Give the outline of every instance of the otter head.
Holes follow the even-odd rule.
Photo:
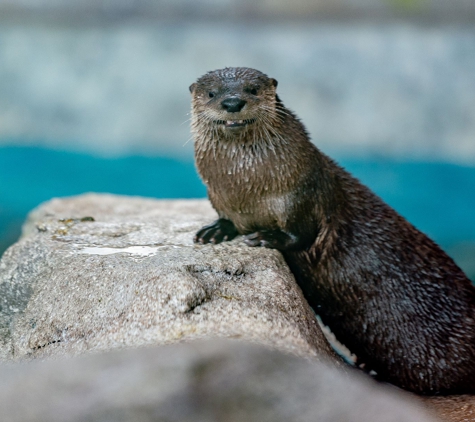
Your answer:
[[[211,131],[215,134],[220,133],[230,137],[253,130],[255,126],[271,126],[278,115],[276,108],[278,100],[276,93],[277,81],[259,71],[249,68],[227,68],[208,72],[189,87],[192,95],[192,128],[195,133],[203,133]]]

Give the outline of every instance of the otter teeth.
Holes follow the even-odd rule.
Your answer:
[[[218,124],[222,124],[226,127],[233,127],[244,126],[249,124],[254,123],[255,119],[244,119],[242,120],[219,120],[215,122]]]
[[[225,126],[227,127],[240,126],[244,126],[247,122],[244,120],[229,120],[225,122]]]

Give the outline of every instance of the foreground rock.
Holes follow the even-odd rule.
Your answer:
[[[267,411],[261,406],[255,414],[263,417],[249,420],[279,420],[280,408],[273,402],[298,403],[297,410],[285,420],[361,420],[348,418],[361,414],[362,421],[426,420],[405,418],[395,411],[400,419],[392,419],[392,410],[371,417],[372,409],[397,409],[400,398],[395,388],[376,393],[364,383],[360,395],[359,379],[335,370],[343,365],[329,346],[282,257],[278,251],[247,247],[239,239],[219,245],[193,245],[192,238],[197,229],[214,219],[215,215],[207,201],[165,201],[90,194],[78,197],[49,201],[30,214],[22,239],[5,253],[0,262],[0,358],[17,361],[52,356],[73,356],[82,353],[214,337],[239,338],[326,362],[320,366],[312,366],[313,378],[305,378],[307,361],[290,365],[287,376],[271,375],[268,387],[284,385],[277,398],[267,391],[261,398],[270,406]],[[220,415],[207,419],[214,406],[224,409],[237,407],[243,397],[253,398],[256,391],[233,383],[236,373],[265,372],[266,351],[256,362],[262,368],[242,366],[243,359],[219,373],[222,352],[230,359],[234,352],[229,346],[212,352],[213,346],[184,346],[90,357],[67,362],[20,365],[0,369],[0,407],[5,420],[82,420],[101,421],[117,415],[114,420],[157,420],[138,417],[140,403],[144,403],[144,415],[155,414],[154,376],[165,371],[170,383],[159,400],[165,407],[184,402],[187,414],[167,420],[186,420],[196,409],[186,402],[202,396],[181,384],[197,385],[194,380],[183,381],[181,371],[208,370],[207,364],[197,362],[202,358],[214,368],[207,379],[211,386],[203,396],[207,401],[197,411],[201,420],[224,420]],[[447,421],[475,421],[473,396],[422,399],[423,403]],[[173,376],[158,363],[175,368],[171,355],[191,357],[196,352],[200,356],[195,363],[187,363]],[[32,413],[14,413],[14,399],[24,389],[26,393],[25,405]],[[285,395],[304,394],[306,402],[283,400]],[[109,390],[108,381],[99,378],[113,372],[117,384]],[[308,415],[339,414],[341,418],[312,418]],[[235,352],[254,360],[254,351]],[[219,394],[228,377],[230,390]],[[78,397],[83,388],[91,391],[90,396]],[[54,418],[66,412],[78,418]],[[149,364],[155,371],[144,375]],[[139,371],[138,380],[132,381],[135,370]],[[406,412],[412,416],[410,401]],[[131,402],[122,402],[123,397],[130,397]],[[180,385],[175,392],[172,385]]]
[[[238,240],[218,245],[193,245],[192,238],[197,229],[214,219],[215,215],[207,201],[164,201],[91,194],[48,202],[30,214],[23,239],[5,253],[0,263],[0,325],[2,340],[1,357],[9,359],[58,355],[73,355],[84,352],[106,350],[119,347],[171,343],[181,340],[215,336],[240,338],[258,342],[306,356],[335,357],[282,257],[277,251],[247,247]]]
[[[3,421],[16,422],[112,421],[117,422],[136,421],[145,422],[166,421],[171,422],[240,421],[353,422],[428,422],[434,420],[406,397],[393,389],[380,386],[368,379],[343,373],[322,363],[318,363],[230,340],[222,340],[113,352],[57,361],[37,362],[0,368],[0,405]]]

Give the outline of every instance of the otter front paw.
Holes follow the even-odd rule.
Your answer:
[[[211,224],[204,227],[198,231],[194,238],[194,242],[203,244],[210,243],[216,244],[223,241],[227,241],[231,240],[237,236],[238,232],[235,227],[233,223],[229,220],[223,219],[219,219]]]
[[[255,247],[255,246],[259,246],[281,250],[286,250],[291,248],[295,243],[295,239],[288,234],[280,230],[268,230],[262,229],[262,230],[249,234],[244,237],[244,241],[247,245]]]

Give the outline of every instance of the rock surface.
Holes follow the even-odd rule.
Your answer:
[[[0,262],[0,358],[16,361],[36,358],[73,356],[86,352],[103,352],[118,348],[165,344],[210,337],[239,338],[313,359],[313,364],[248,346],[231,346],[223,341],[117,352],[61,361],[0,366],[0,408],[7,421],[88,420],[92,421],[127,420],[148,421],[159,412],[168,421],[205,420],[318,420],[359,421],[428,420],[414,410],[409,395],[381,386],[339,370],[344,366],[329,346],[309,307],[281,255],[277,251],[246,247],[239,238],[219,245],[194,245],[191,239],[196,230],[216,217],[207,200],[163,201],[107,195],[90,194],[77,197],[52,200],[33,211],[24,227],[24,236],[4,254]],[[446,421],[474,421],[474,396],[422,398],[422,403]],[[282,413],[282,402],[293,409]],[[24,392],[21,405],[13,400]],[[233,413],[233,419],[224,419],[228,411]],[[207,386],[200,390],[203,379]]]
[[[58,355],[73,355],[84,352],[106,350],[119,347],[170,343],[182,340],[206,337],[234,337],[262,343],[305,356],[335,357],[282,257],[277,251],[249,248],[239,240],[218,245],[195,245],[192,241],[194,233],[204,224],[216,218],[208,202],[202,200],[188,201],[158,201],[149,199],[90,194],[78,197],[52,200],[32,212],[24,229],[24,237],[6,252],[0,262],[0,300],[1,358],[12,359]]]
[[[260,347],[230,340],[221,340],[112,352],[59,360],[0,367],[0,404],[2,419],[11,422],[100,422],[151,421],[184,422],[240,421],[278,422],[282,421],[309,422],[428,422],[434,420],[401,393],[392,388],[378,385],[370,380],[341,372],[321,362],[317,363]]]

